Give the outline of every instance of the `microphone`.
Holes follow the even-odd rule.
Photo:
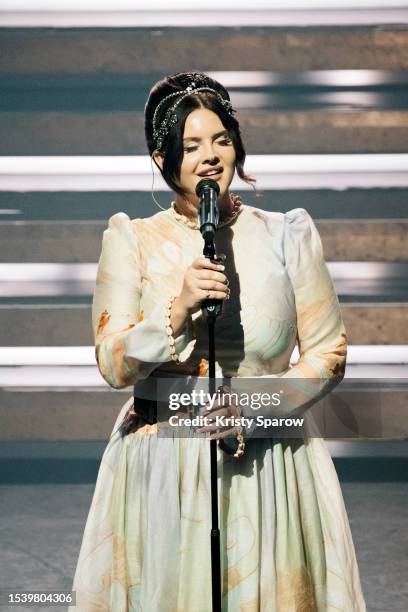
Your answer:
[[[218,183],[211,179],[201,179],[196,187],[196,194],[200,200],[200,210],[199,214],[200,218],[200,231],[206,243],[213,242],[219,219],[219,213],[217,205],[217,199],[220,191]]]

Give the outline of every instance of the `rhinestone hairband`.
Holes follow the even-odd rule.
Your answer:
[[[189,85],[183,90],[170,94],[161,100],[155,110],[152,121],[153,133],[153,137],[157,151],[161,149],[163,142],[171,127],[177,123],[177,116],[174,111],[181,102],[185,98],[191,94],[201,91],[210,91],[214,93],[226,109],[228,113],[232,115],[233,109],[230,101],[222,97],[220,93],[212,88],[207,86],[196,87],[196,82],[205,82],[206,78],[200,75],[195,75]],[[161,106],[169,99],[176,96],[181,96],[175,103],[173,106],[168,109],[158,129],[156,129],[156,121],[158,112]]]

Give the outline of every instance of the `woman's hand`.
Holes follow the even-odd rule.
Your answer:
[[[223,300],[228,299],[230,294],[229,283],[226,277],[222,272],[225,268],[223,265],[212,263],[208,257],[200,256],[194,260],[192,264],[186,269],[182,290],[177,299],[180,307],[187,312],[191,313],[198,308],[203,300],[208,299],[218,299]]]
[[[196,430],[200,433],[222,430],[218,433],[214,433],[207,438],[211,440],[223,439],[229,436],[235,436],[242,432],[242,427],[238,425],[231,427],[229,425],[222,427],[216,424],[216,417],[226,416],[228,420],[229,417],[241,418],[241,410],[240,406],[236,404],[228,393],[228,389],[224,389],[224,392],[220,390],[220,399],[215,400],[212,408],[204,410],[203,415],[209,423],[209,425]]]

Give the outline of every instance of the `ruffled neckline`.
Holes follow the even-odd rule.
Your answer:
[[[231,215],[219,222],[217,228],[222,227],[231,223],[239,216],[243,209],[242,201],[240,197],[236,194],[230,193],[231,199],[233,203],[233,207]],[[185,215],[178,212],[175,208],[175,201],[172,201],[170,209],[168,209],[174,218],[181,223],[195,230],[199,230],[200,228],[198,220],[194,221],[190,219]]]

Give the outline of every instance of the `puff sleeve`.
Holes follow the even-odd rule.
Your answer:
[[[309,213],[304,208],[296,208],[286,213],[284,219],[283,250],[286,270],[293,289],[297,319],[297,338],[299,350],[299,361],[279,378],[294,379],[283,405],[284,414],[299,415],[333,389],[344,378],[347,352],[347,337],[341,314],[339,301],[324,256],[320,235]]]
[[[140,308],[142,285],[142,275],[138,239],[134,225],[127,215],[122,212],[112,216],[109,221],[108,228],[104,231],[92,307],[92,323],[95,341],[95,353],[100,373],[110,386],[119,389],[133,384],[149,376],[152,371],[161,364],[171,360],[165,321],[166,306],[170,293],[157,303],[148,317],[143,318]],[[190,356],[195,344],[194,327],[190,316],[184,328],[175,339],[176,352],[182,363]]]

